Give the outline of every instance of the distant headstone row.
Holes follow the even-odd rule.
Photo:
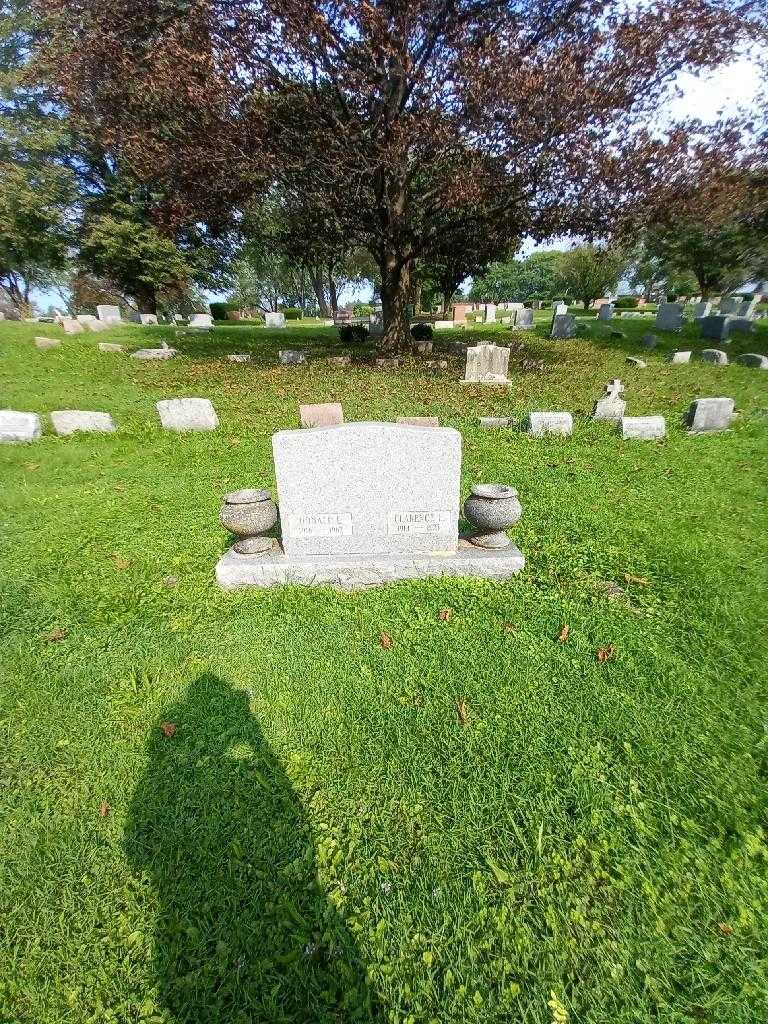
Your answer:
[[[183,398],[156,402],[156,406],[162,426],[166,429],[177,431],[203,431],[216,429],[219,422],[212,403],[208,399],[196,398]],[[69,436],[76,433],[113,433],[117,429],[111,414],[102,411],[82,410],[56,410],[49,414],[54,433],[60,436]],[[39,414],[9,410],[0,410],[0,442],[26,442],[38,439],[42,434],[42,422]]]

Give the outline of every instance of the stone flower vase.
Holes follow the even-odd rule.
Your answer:
[[[276,525],[278,518],[278,510],[268,490],[243,489],[226,495],[219,516],[222,526],[240,538],[234,545],[234,551],[243,554],[254,554],[270,550],[275,547],[275,539],[262,536]]]
[[[493,549],[500,549],[509,546],[511,542],[504,531],[518,522],[522,514],[522,508],[518,499],[516,490],[510,486],[502,484],[479,484],[472,487],[470,495],[464,502],[464,514],[474,529],[469,539],[476,546]]]

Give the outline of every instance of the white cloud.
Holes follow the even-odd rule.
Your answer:
[[[733,116],[740,108],[748,109],[757,97],[760,85],[760,74],[756,58],[749,55],[742,55],[730,63],[720,66],[709,73],[702,73],[699,77],[689,72],[682,73],[677,80],[681,94],[670,102],[666,115],[672,120],[690,117],[698,118],[704,122],[714,122],[721,114]]]

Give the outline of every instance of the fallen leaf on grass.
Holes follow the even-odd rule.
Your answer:
[[[175,734],[177,730],[177,726],[172,723],[163,723],[160,727],[161,731],[166,738],[172,738]]]
[[[46,639],[51,642],[54,642],[62,640],[66,638],[68,634],[68,630],[64,628],[56,627],[49,634]]]
[[[718,929],[720,933],[726,936],[729,936],[733,934],[733,928],[727,923],[722,922],[718,924]]]
[[[448,607],[440,609],[438,616],[439,620],[446,622],[452,618],[453,612],[454,611]]]
[[[632,584],[632,583],[640,585],[649,585],[650,581],[647,579],[633,575],[629,573],[625,573],[624,578],[626,582]]]
[[[562,628],[560,633],[557,638],[560,643],[565,643],[569,636],[570,631],[570,627],[568,623],[565,623]]]
[[[388,633],[382,632],[379,638],[382,648],[387,649],[391,649],[393,645],[392,639]]]
[[[125,558],[117,553],[113,555],[115,567],[118,571],[124,571],[130,567],[131,561]]]
[[[614,645],[608,645],[608,646],[599,648],[596,655],[598,662],[603,663],[613,658],[615,654],[615,649]]]
[[[459,699],[457,702],[456,708],[459,721],[462,726],[466,726],[468,723],[468,715],[466,703],[463,699]]]
[[[517,628],[515,624],[511,623],[504,623],[504,631],[510,633],[516,632]]]
[[[40,464],[32,463],[27,463],[25,466],[26,469],[32,471],[36,470],[40,468]]]
[[[111,810],[110,806],[106,800],[102,800],[100,805],[99,812],[101,817],[107,817]]]

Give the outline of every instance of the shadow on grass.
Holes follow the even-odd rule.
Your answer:
[[[361,1021],[380,1020],[380,1011],[365,981],[365,971],[342,919],[325,898],[317,882],[313,837],[299,800],[249,708],[247,695],[208,673],[192,683],[184,699],[166,711],[166,720],[177,728],[170,739],[156,728],[148,744],[148,764],[133,796],[125,839],[127,853],[137,874],[155,888],[159,907],[155,933],[155,967],[160,1004],[179,1022],[235,1024]]]

